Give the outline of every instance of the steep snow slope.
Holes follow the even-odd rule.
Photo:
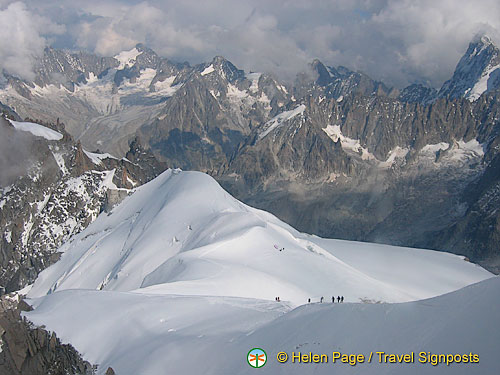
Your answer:
[[[437,252],[337,241],[326,241],[297,232],[268,213],[250,208],[230,196],[210,176],[196,172],[184,172],[169,170],[151,182],[139,188],[109,215],[102,215],[90,226],[60,249],[64,254],[59,262],[41,274],[30,293],[33,297],[64,289],[94,289],[116,291],[128,291],[137,290],[144,293],[225,296],[272,299],[279,296],[295,305],[303,304],[309,298],[342,294],[350,301],[370,300],[392,302],[401,302],[430,297],[454,290],[489,277],[490,273],[454,255]]]

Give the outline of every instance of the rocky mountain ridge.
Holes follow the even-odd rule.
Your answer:
[[[477,100],[483,93],[500,88],[500,50],[487,35],[482,35],[474,38],[464,55],[458,63],[452,78],[444,83],[438,94],[438,97],[460,98],[465,97],[471,101]]]
[[[473,230],[456,232],[452,229],[473,210],[480,196],[496,197],[495,191],[469,192],[496,177],[485,177],[498,152],[499,112],[495,67],[498,50],[488,37],[473,40],[452,78],[440,91],[414,84],[400,92],[357,72],[353,72],[343,67],[331,68],[316,60],[311,65],[312,74],[301,74],[293,84],[284,84],[270,74],[244,72],[222,57],[192,67],[188,64],[174,64],[141,45],[121,53],[111,60],[94,61],[90,72],[69,88],[56,85],[53,81],[40,81],[44,86],[26,84],[22,89],[5,88],[0,95],[18,110],[39,114],[42,106],[68,117],[67,108],[63,109],[61,99],[71,103],[74,128],[82,142],[124,152],[124,145],[137,134],[156,155],[171,166],[204,171],[216,177],[232,194],[246,202],[271,211],[301,230],[331,237],[376,241],[409,246],[422,246],[462,253],[477,261],[497,256],[498,250],[487,239],[480,253],[467,245]],[[74,108],[86,107],[76,118]],[[452,232],[460,234],[454,242],[449,238]],[[70,81],[78,78],[70,69]],[[476,86],[487,78],[486,87]],[[33,97],[23,94],[23,90],[29,90]],[[494,226],[488,225],[494,235],[497,231]],[[474,225],[483,226],[479,218]]]
[[[152,179],[165,169],[165,165],[156,161],[152,155],[144,151],[137,140],[132,143],[126,158],[118,159],[108,154],[86,151],[79,142],[74,142],[71,136],[64,131],[63,125],[53,126],[61,135],[60,140],[51,140],[17,129],[18,123],[2,118],[0,123],[2,135],[13,140],[15,136],[24,138],[30,147],[31,162],[28,169],[6,186],[0,186],[0,225],[2,229],[2,236],[0,240],[0,262],[1,266],[0,285],[8,292],[20,289],[34,281],[39,272],[58,260],[57,249],[73,235],[79,232],[95,219],[99,213],[106,210],[132,192],[134,188]],[[31,122],[24,122],[25,126],[48,128]]]
[[[55,333],[46,331],[43,327],[35,327],[31,323],[21,316],[21,312],[33,310],[17,293],[0,296],[0,354],[0,373],[16,375],[94,375],[97,367],[82,359],[78,352],[69,344],[62,344],[60,340]]]

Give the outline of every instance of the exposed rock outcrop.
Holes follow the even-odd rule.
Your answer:
[[[117,159],[108,154],[91,153],[83,149],[80,143],[75,144],[71,138],[65,136],[59,141],[49,141],[40,137],[34,137],[30,133],[14,130],[10,125],[0,124],[8,130],[2,134],[27,138],[30,143],[30,159],[29,168],[7,186],[0,186],[0,225],[2,232],[0,239],[0,284],[8,292],[17,290],[34,281],[38,273],[59,259],[58,248],[73,235],[79,232],[95,219],[102,210],[109,210],[135,188],[154,178],[166,168],[165,164],[157,162],[153,156],[142,148],[138,142],[133,143],[129,155],[134,158],[134,162],[124,159]]]
[[[84,360],[76,350],[70,344],[62,344],[55,334],[47,331],[41,327],[34,327],[31,323],[21,316],[22,311],[28,311],[32,308],[17,295],[5,295],[0,298],[0,373],[4,375],[93,375],[97,367]]]

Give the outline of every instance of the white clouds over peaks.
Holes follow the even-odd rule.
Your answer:
[[[148,1],[124,0],[74,2],[69,0],[47,1],[24,0],[32,14],[38,14],[66,26],[67,34],[55,36],[54,46],[86,50],[109,56],[133,47],[137,42],[143,42],[161,55],[176,61],[187,61],[194,63],[209,61],[216,55],[222,55],[246,70],[273,72],[284,78],[292,79],[298,71],[303,70],[316,57],[328,65],[342,65],[355,70],[360,70],[375,78],[400,87],[418,81],[438,86],[452,74],[456,64],[474,35],[479,31],[485,31],[496,40],[500,29],[500,3],[496,0],[444,0],[440,1],[422,0],[417,2],[408,0],[277,0],[203,0],[152,0]],[[17,15],[30,14],[20,3],[16,3]],[[34,47],[39,49],[40,35],[34,29]]]
[[[24,78],[31,78],[34,76],[32,64],[34,55],[40,55],[46,44],[46,39],[41,36],[42,31],[45,35],[55,34],[59,34],[64,31],[64,27],[56,25],[44,17],[32,14],[22,2],[15,2],[0,8],[0,25],[2,25],[2,34],[0,40],[0,69],[4,69],[11,74]]]
[[[468,1],[444,0],[437,2],[430,0],[422,0],[417,3],[409,0],[392,1],[370,20],[371,28],[379,30],[386,39],[393,40],[400,45],[393,50],[397,53],[399,66],[405,68],[400,70],[399,74],[409,73],[416,78],[421,77],[426,77],[435,85],[450,77],[456,64],[465,51],[469,43],[475,34],[486,31],[498,44],[500,40],[498,32],[500,24],[500,4],[497,0]],[[391,74],[389,69],[384,75]],[[405,79],[401,75],[400,80]]]

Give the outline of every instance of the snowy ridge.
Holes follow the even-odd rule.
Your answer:
[[[343,150],[360,156],[362,160],[370,160],[376,162],[377,166],[381,168],[390,168],[398,159],[402,159],[409,153],[409,148],[404,148],[397,146],[392,150],[390,150],[385,161],[380,161],[366,148],[362,147],[360,141],[356,139],[352,139],[343,135],[339,125],[327,125],[327,127],[321,129],[335,142],[340,141]]]
[[[90,160],[96,165],[102,165],[102,160],[107,158],[114,159],[118,159],[112,155],[108,153],[95,153],[87,151],[84,148],[83,151]]]
[[[500,63],[494,66],[490,66],[484,71],[479,79],[471,89],[465,92],[466,97],[471,101],[477,100],[482,94],[488,90],[489,86],[493,86],[493,82],[489,82],[500,78]]]
[[[409,148],[404,148],[397,146],[394,149],[389,151],[387,160],[379,163],[379,167],[384,168],[390,168],[399,158],[399,160],[404,159],[409,152]]]
[[[437,144],[432,144],[424,146],[420,151],[420,155],[436,157],[439,153],[444,152],[443,156],[439,161],[460,162],[472,159],[484,157],[485,151],[485,145],[478,142],[477,139],[472,139],[466,142],[463,139],[458,141],[454,140],[452,144],[441,142]]]
[[[176,78],[175,74],[174,76],[169,77],[162,81],[158,81],[154,83],[155,94],[157,95],[172,96],[181,86],[182,88],[182,84],[174,85],[173,87],[173,82],[174,82]]]
[[[63,289],[98,289],[160,294],[211,295],[272,299],[277,295],[297,306],[309,298],[332,293],[331,288],[343,290],[348,301],[371,300],[393,302],[409,301],[442,294],[488,277],[489,273],[464,261],[459,257],[445,253],[415,250],[368,244],[373,254],[373,262],[390,257],[399,260],[405,272],[398,275],[397,281],[388,282],[388,276],[395,272],[394,267],[383,267],[375,273],[360,269],[342,249],[346,246],[352,248],[351,253],[363,252],[367,245],[333,240],[322,240],[298,232],[269,214],[246,206],[231,197],[211,178],[201,173],[168,170],[151,182],[139,188],[109,215],[102,215],[84,231],[60,249],[64,253],[60,261],[42,273],[31,291],[29,296],[40,296]],[[417,268],[406,265],[404,256],[399,259],[396,250],[412,259],[411,264],[422,264]],[[315,270],[312,274],[303,270]],[[281,252],[276,247],[286,249]]]
[[[434,160],[439,152],[445,151],[444,156],[440,160],[454,163],[461,162],[471,159],[483,157],[485,152],[485,145],[478,142],[477,138],[466,141],[462,140],[454,141],[452,145],[448,143],[444,142],[426,145],[420,149],[419,154],[422,156],[431,156]],[[353,139],[343,135],[339,125],[330,125],[321,129],[335,142],[341,142],[342,148],[346,151],[360,156],[362,160],[370,160],[376,162],[378,167],[383,168],[389,168],[398,160],[404,159],[410,150],[408,147],[403,147],[397,146],[388,152],[387,158],[384,162],[379,160],[371,153],[366,148],[362,147],[359,140]]]
[[[204,76],[211,73],[215,71],[214,66],[213,68],[213,64],[210,65],[203,70],[200,74],[202,75],[200,76]]]
[[[35,136],[42,137],[50,141],[57,141],[62,139],[63,135],[56,131],[36,123],[28,122],[21,122],[9,120],[12,125],[18,130],[22,131],[29,132]]]
[[[70,341],[89,359],[100,364],[97,374],[103,374],[109,365],[119,374],[163,374],[166,366],[172,374],[198,375],[255,374],[256,370],[246,363],[245,356],[249,348],[262,347],[267,351],[268,363],[258,372],[264,374],[331,374],[333,365],[337,375],[355,374],[375,375],[384,374],[448,374],[452,375],[493,374],[499,369],[497,360],[499,327],[496,323],[500,297],[500,279],[496,277],[449,294],[426,300],[400,304],[347,304],[315,303],[303,306],[291,311],[287,303],[228,297],[157,296],[140,294],[82,290],[64,291],[33,301],[35,310],[25,314],[32,322],[45,325],[65,341]],[[473,353],[481,356],[478,364],[441,364],[436,367],[429,364],[380,364],[375,360],[370,364],[365,363],[352,367],[347,364],[279,363],[275,360],[277,352],[330,353],[335,350],[344,353],[358,353],[368,356],[371,351],[402,354],[410,352],[429,351],[433,353]]]
[[[275,129],[283,125],[287,121],[304,112],[306,107],[305,105],[301,104],[295,108],[295,109],[283,112],[276,116],[272,119],[267,122],[263,127],[263,131],[259,135],[259,139],[262,139]]]
[[[366,149],[367,148],[362,147],[359,140],[352,139],[343,135],[339,125],[327,125],[327,127],[322,129],[334,142],[338,142],[340,140],[342,148],[361,155],[362,160],[376,160],[375,156]]]

